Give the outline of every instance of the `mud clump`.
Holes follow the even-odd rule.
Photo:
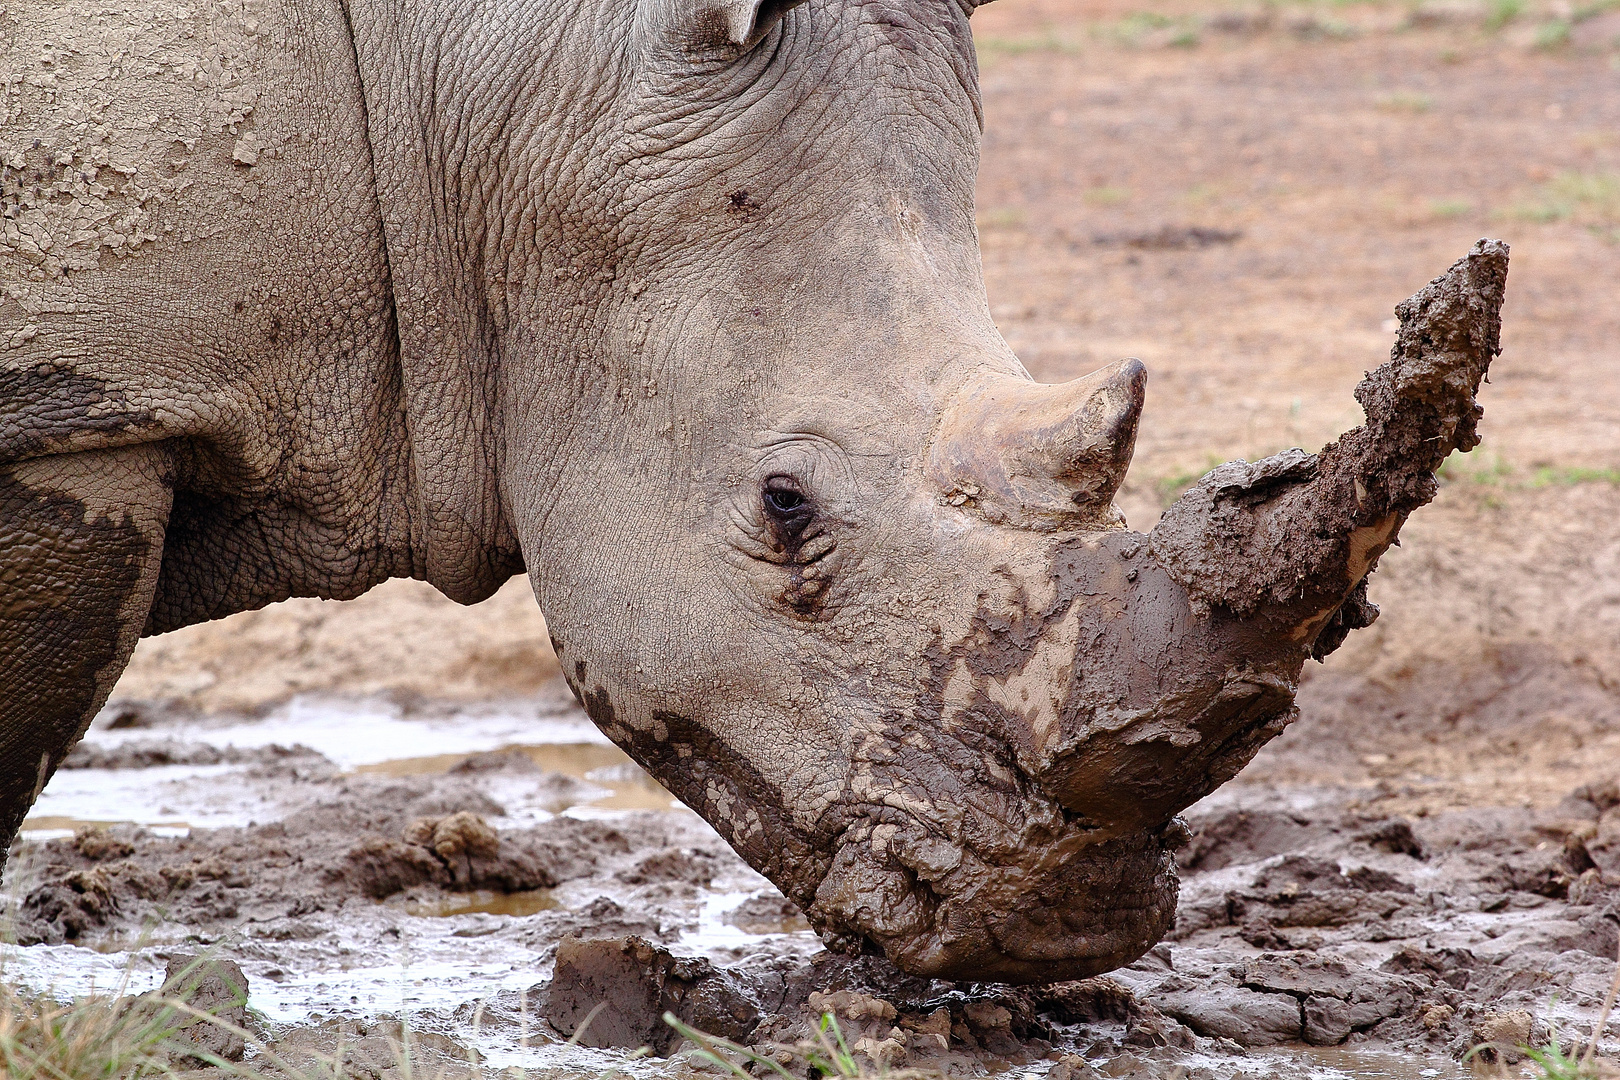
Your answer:
[[[553,980],[537,990],[540,1012],[558,1033],[594,1047],[647,1048],[668,1055],[680,1044],[680,1036],[661,1019],[667,1011],[696,1029],[748,1044],[791,1070],[807,1071],[812,1054],[826,1055],[821,1019],[831,1015],[851,1052],[878,1068],[971,1069],[986,1057],[1022,1064],[1038,1062],[1089,1024],[1115,1030],[1122,1044],[1143,1050],[1192,1047],[1194,1034],[1114,980],[1103,978],[1038,987],[964,986],[906,975],[877,957],[848,958],[825,953],[800,961],[756,957],[739,965],[719,966],[702,957],[682,957],[635,935],[583,940],[569,936],[559,945]]]
[[[192,1056],[200,1062],[214,1056],[229,1061],[241,1061],[245,1055],[246,1043],[242,1033],[248,1023],[248,980],[238,965],[227,959],[179,953],[171,956],[166,967],[164,983],[158,995],[165,1000],[182,1002],[214,1020],[192,1017],[182,1022],[181,1029],[170,1038],[173,1044],[197,1051]]]
[[[1270,995],[1290,995],[1300,1002],[1302,1039],[1314,1045],[1333,1046],[1346,1042],[1352,1033],[1369,1030],[1385,1020],[1408,1014],[1426,989],[1423,985],[1397,976],[1354,971],[1342,962],[1309,957],[1264,957],[1244,967],[1241,980],[1244,987]]]
[[[344,1018],[288,1030],[266,1048],[298,1075],[326,1075],[383,1080],[408,1080],[413,1076],[428,1076],[440,1080],[475,1080],[485,1074],[479,1067],[483,1056],[460,1041],[441,1033],[408,1026],[388,1016],[374,1019]]]
[[[501,839],[481,817],[469,811],[460,811],[442,818],[418,818],[405,828],[404,841],[408,844],[429,849],[449,874],[455,887],[494,887],[507,892],[550,886],[557,883],[557,878],[542,866],[530,851],[511,851],[503,860]]]
[[[1486,1013],[1474,1027],[1471,1036],[1481,1048],[1480,1055],[1487,1064],[1501,1063],[1510,1064],[1524,1060],[1526,1055],[1519,1048],[1533,1044],[1536,1035],[1534,1017],[1525,1009]]]
[[[1310,821],[1300,816],[1270,811],[1232,810],[1208,816],[1192,834],[1189,843],[1177,852],[1178,867],[1183,871],[1217,870],[1232,864],[1247,862],[1296,849],[1318,835],[1321,830],[1313,830]]]
[[[113,887],[121,881],[116,870],[111,873],[103,868],[78,869],[52,866],[51,870],[61,871],[47,883],[28,893],[20,907],[17,940],[19,944],[54,943],[77,940],[86,936],[93,930],[106,926],[121,908]]]
[[[757,997],[746,992],[737,976],[719,970],[705,958],[675,958],[668,950],[635,936],[584,940],[569,936],[558,945],[555,972],[542,1007],[542,1014],[558,1031],[590,1047],[650,1047],[655,1054],[667,1054],[680,1040],[679,1034],[662,1019],[666,1012],[709,1034],[745,1041],[761,1021]]]
[[[653,882],[673,882],[702,887],[708,885],[718,873],[718,861],[706,852],[685,849],[669,848],[651,854],[637,861],[635,865],[619,872],[617,879],[631,885],[643,885]]]
[[[415,886],[430,883],[450,885],[450,877],[447,870],[430,849],[418,844],[385,838],[371,838],[350,849],[343,864],[328,869],[328,881],[335,885],[352,884],[363,895],[374,900],[381,900]]]
[[[1442,982],[1456,989],[1464,989],[1468,984],[1472,971],[1481,963],[1467,948],[1446,948],[1432,951],[1405,945],[1380,968],[1385,971],[1421,976],[1433,983]]]
[[[223,748],[201,743],[188,743],[168,738],[130,742],[109,746],[80,742],[64,759],[59,767],[63,769],[136,769],[178,765],[201,766],[225,764],[271,764],[294,760],[326,761],[323,756],[303,745],[240,748],[232,746]]]
[[[86,858],[95,861],[123,858],[133,854],[134,846],[129,840],[106,829],[87,827],[76,831],[73,840],[74,847]]]
[[[797,906],[774,890],[756,895],[724,914],[723,921],[748,933],[758,934],[807,930],[811,927]]]

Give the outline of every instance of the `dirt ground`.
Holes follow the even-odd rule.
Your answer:
[[[644,1002],[603,1019],[604,1041],[658,1040],[655,1005],[753,1042],[794,1042],[812,1010],[835,1011],[867,1057],[969,1075],[1012,1068],[1069,1077],[1444,1076],[1475,1043],[1587,1035],[1613,970],[1620,932],[1620,292],[1620,7],[1468,0],[1234,6],[1174,0],[1145,11],[1126,0],[1000,0],[977,13],[986,131],[979,206],[986,278],[997,325],[1039,380],[1072,378],[1124,354],[1147,361],[1150,393],[1123,508],[1143,531],[1181,488],[1216,461],[1320,445],[1361,419],[1350,390],[1389,351],[1393,307],[1486,234],[1513,245],[1501,356],[1482,395],[1484,447],[1447,467],[1440,499],[1413,519],[1371,583],[1383,617],[1306,677],[1299,721],[1229,785],[1191,811],[1178,925],[1164,945],[1115,977],[1039,990],[931,984],[821,955],[800,921],[694,817],[645,797],[602,803],[613,751],[449,754],[399,770],[353,771],[315,752],[256,750],[207,783],[257,792],[265,823],[190,832],[130,829],[22,843],[10,880],[20,940],[126,948],[144,932],[157,952],[213,941],[263,987],[412,946],[439,964],[518,963],[506,990],[421,1011],[454,1059],[476,1010],[485,1029],[549,1046],[570,1032],[591,994]],[[417,583],[393,582],[349,603],[300,600],[143,642],[108,711],[146,740],[88,747],[74,764],[115,773],[221,762],[196,731],[275,712],[295,695],[386,698],[405,717],[497,704],[549,716],[560,710],[543,623],[521,581],[481,606],[462,610]],[[334,997],[322,1020],[272,1027],[282,1046],[361,1045],[384,1019]],[[619,1058],[547,1059],[560,1076]],[[621,938],[583,947],[565,936]],[[694,1067],[652,1063],[650,1076]]]

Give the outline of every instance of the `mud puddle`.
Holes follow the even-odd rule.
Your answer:
[[[600,790],[596,796],[564,808],[577,814],[601,810],[667,810],[679,805],[673,796],[615,746],[599,735],[599,741],[506,744],[496,749],[499,753],[516,752],[525,756],[542,770],[575,778]],[[423,775],[445,772],[465,760],[469,754],[462,753],[392,759],[358,766],[356,772],[399,777]]]
[[[488,890],[450,895],[432,903],[411,903],[406,905],[407,914],[424,917],[445,918],[459,915],[482,914],[522,917],[557,908],[561,906],[550,890],[541,889],[514,893],[500,893]]]
[[[576,711],[509,709],[417,716],[387,702],[320,702],[305,698],[260,719],[224,723],[147,713],[136,725],[115,726],[118,715],[103,716],[42,796],[8,868],[6,923],[22,945],[4,949],[0,974],[18,983],[64,995],[151,990],[174,949],[202,944],[238,961],[250,979],[250,1004],[272,1025],[300,1025],[320,1018],[408,1016],[428,1030],[452,1031],[496,1061],[537,1065],[558,1057],[616,1059],[624,1056],[560,1044],[535,1016],[532,1037],[521,1021],[523,994],[545,976],[561,936],[618,928],[725,958],[783,938],[792,953],[820,948],[796,914],[776,913],[775,934],[739,929],[722,917],[770,886],[735,858],[706,824],[678,804]],[[452,840],[439,835],[434,853],[393,840],[416,823],[466,819]],[[505,997],[516,1003],[517,1027],[474,1019],[468,1010]]]
[[[554,706],[413,716],[391,702],[296,698],[263,718],[224,723],[144,716],[129,726],[127,712],[101,716],[42,794],[23,826],[23,834],[33,841],[70,836],[77,829],[127,822],[177,836],[193,828],[242,827],[279,820],[299,805],[286,797],[285,779],[302,780],[336,771],[393,778],[445,773],[478,753],[520,752],[553,778],[548,785],[491,782],[506,811],[497,824],[507,827],[540,823],[556,813],[588,815],[625,810],[668,810],[675,801],[580,714]]]

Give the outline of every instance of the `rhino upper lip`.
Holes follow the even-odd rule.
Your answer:
[[[904,796],[906,789],[929,791],[927,783],[900,784],[889,778],[880,784],[883,797],[857,796],[846,789],[846,801],[823,817],[823,849],[837,852],[847,846],[863,848],[877,859],[873,839],[881,840],[882,856],[912,877],[911,889],[925,894],[932,908],[947,900],[975,892],[984,876],[1038,873],[1050,877],[1093,857],[1092,849],[1117,844],[1152,848],[1155,855],[1181,846],[1186,833],[1178,818],[1163,824],[1114,832],[1109,826],[1063,806],[1013,764],[1018,779],[1004,790],[997,787],[990,799],[954,804],[949,812],[942,812],[937,799]],[[1150,906],[1157,892],[1150,884],[1137,888],[1111,889],[1107,899],[1113,911]],[[977,734],[999,745],[1010,759],[1012,750],[1001,736],[980,730]],[[984,754],[985,747],[971,747],[946,734],[966,752]],[[974,842],[974,833],[1000,841],[987,845]],[[1056,855],[1055,848],[1069,848],[1067,855]]]
[[[816,925],[835,939],[863,938],[882,945],[891,958],[944,977],[1030,979],[1074,977],[1075,969],[1105,970],[1143,951],[1156,941],[1174,905],[1175,885],[1164,878],[1163,856],[1180,838],[1174,826],[1145,829],[1098,843],[1078,843],[1072,832],[1067,839],[1070,851],[1053,859],[1052,851],[1013,842],[1000,857],[948,839],[911,812],[881,803],[859,808],[830,841],[835,856],[807,913]],[[1157,871],[1136,875],[1139,864],[1155,864]],[[1029,904],[1012,903],[1012,892],[1029,898]],[[1141,919],[1120,918],[1138,912]]]

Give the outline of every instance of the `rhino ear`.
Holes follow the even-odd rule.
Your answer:
[[[718,24],[719,35],[728,43],[745,51],[757,44],[783,16],[789,10],[805,0],[716,0],[704,12],[710,25]]]

